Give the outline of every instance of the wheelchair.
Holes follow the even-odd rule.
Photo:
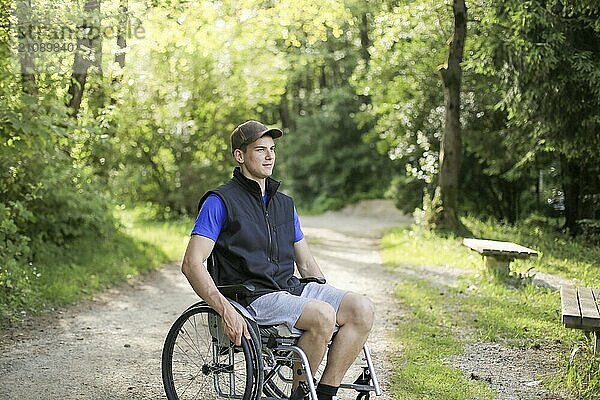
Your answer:
[[[200,301],[187,308],[172,325],[165,340],[162,355],[162,377],[166,395],[169,400],[202,399],[287,400],[292,390],[294,368],[300,366],[308,387],[310,400],[317,400],[314,379],[318,371],[311,371],[306,354],[296,345],[299,335],[291,332],[286,325],[270,326],[259,326],[245,308],[235,301],[240,294],[253,293],[252,285],[218,286],[221,292],[247,321],[250,339],[242,338],[240,346],[234,345],[224,333],[220,316],[204,302]],[[357,400],[369,400],[371,392],[381,396],[381,390],[376,376],[368,346],[364,345],[358,379],[351,383],[342,383],[340,388],[358,391]],[[301,281],[325,283],[323,278],[308,278]]]

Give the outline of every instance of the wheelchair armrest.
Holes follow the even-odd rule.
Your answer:
[[[228,298],[235,299],[238,295],[247,296],[252,295],[255,291],[255,286],[252,284],[236,284],[234,285],[225,285],[217,286],[217,288],[224,296]]]
[[[312,282],[320,284],[324,284],[326,283],[326,279],[322,277],[305,277],[299,279],[301,283],[310,283]]]

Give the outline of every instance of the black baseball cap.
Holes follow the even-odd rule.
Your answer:
[[[269,128],[263,124],[257,121],[249,120],[237,126],[231,133],[231,150],[233,154],[235,149],[239,149],[255,141],[264,135],[268,135],[275,139],[280,137],[284,134],[279,128]]]

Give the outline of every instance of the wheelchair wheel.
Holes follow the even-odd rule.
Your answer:
[[[235,346],[223,332],[220,316],[211,308],[204,305],[192,307],[184,312],[171,327],[164,344],[162,356],[162,377],[166,395],[169,400],[201,399],[230,399],[255,400],[259,397],[262,384],[261,361],[257,354],[254,333],[251,340],[242,339],[242,346]]]
[[[264,394],[271,397],[284,399],[288,398],[292,391],[293,381],[293,377],[294,361],[300,362],[298,357],[292,350],[280,350],[276,352],[275,357],[265,357],[269,362],[265,363],[264,381],[263,390]],[[313,370],[313,378],[321,375],[324,366],[323,362],[316,372]]]
[[[292,352],[290,352],[284,357],[289,357],[289,360],[281,359],[271,365],[265,365],[264,383],[263,390],[265,395],[276,398],[286,398],[290,395],[293,381]]]

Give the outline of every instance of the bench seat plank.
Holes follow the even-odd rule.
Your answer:
[[[585,331],[593,332],[594,354],[597,354],[600,347],[600,311],[598,302],[600,299],[600,289],[585,287],[561,286],[561,298],[562,320],[566,328],[570,328],[581,329]]]
[[[597,303],[591,288],[587,287],[580,287],[578,293],[581,312],[582,318],[582,326],[588,328],[600,328],[600,313],[598,309]]]
[[[462,240],[464,245],[480,253],[485,256],[504,256],[514,258],[526,258],[538,255],[537,251],[511,242],[466,238]]]
[[[563,324],[567,327],[572,328],[580,328],[582,323],[581,312],[579,306],[578,296],[577,292],[577,288],[570,286],[561,286],[561,298],[562,320]]]

